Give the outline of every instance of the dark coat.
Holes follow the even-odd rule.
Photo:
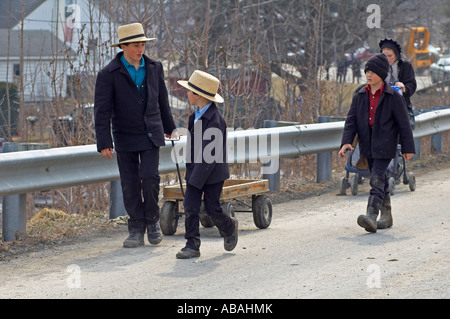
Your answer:
[[[154,145],[158,147],[165,145],[164,134],[171,134],[176,127],[173,118],[168,101],[168,95],[164,80],[163,68],[161,63],[144,56],[146,71],[146,80],[142,95],[120,59],[124,52],[120,52],[107,66],[98,73],[95,90],[95,101],[94,105],[97,148],[99,152],[103,149],[114,147],[111,135],[111,124],[114,137],[114,144],[116,151],[139,151],[150,148]]]
[[[363,86],[354,96],[352,103],[346,119],[341,146],[345,144],[352,144],[356,135],[358,135],[361,156],[367,158],[391,159],[396,157],[397,146],[400,142],[402,149],[402,153],[415,153],[415,149],[414,140],[405,102],[401,95],[393,90],[386,82],[385,86],[376,110],[372,132],[370,132],[369,119],[369,95]]]
[[[406,87],[406,91],[403,95],[404,98],[407,105],[408,106],[412,105],[411,104],[410,98],[415,92],[417,87],[417,83],[415,77],[415,73],[413,68],[411,64],[407,61],[399,60],[398,65],[398,73],[399,81],[403,83]]]
[[[187,140],[186,169],[186,181],[193,186],[201,190],[205,184],[214,184],[224,181],[229,178],[229,169],[227,161],[227,140],[226,123],[214,102],[203,115],[194,125],[195,114],[190,114],[188,127],[189,133]]]

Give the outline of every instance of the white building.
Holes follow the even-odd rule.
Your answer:
[[[66,97],[68,78],[79,75],[91,76],[97,72],[102,63],[97,56],[106,61],[111,59],[109,51],[102,49],[108,47],[111,36],[110,30],[116,29],[94,4],[102,1],[78,0],[31,0],[11,1],[1,0],[0,5],[0,40],[2,44],[0,48],[0,82],[23,82],[25,102],[35,102],[52,100],[56,96]],[[99,47],[105,55],[95,54]],[[21,69],[21,58],[23,54],[23,68]],[[22,1],[25,5],[22,11]]]

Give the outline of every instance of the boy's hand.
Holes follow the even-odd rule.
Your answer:
[[[101,150],[101,152],[102,156],[108,159],[112,159],[113,150],[112,148],[109,148]]]
[[[407,154],[403,154],[404,159],[407,161],[411,159],[415,154],[413,153],[405,153]]]
[[[344,144],[339,152],[340,157],[344,157],[347,150],[353,151],[353,148],[351,144]]]
[[[178,132],[176,131],[173,132],[173,133],[169,135],[170,134],[166,134],[165,136],[167,139],[171,139],[176,140],[179,138]]]

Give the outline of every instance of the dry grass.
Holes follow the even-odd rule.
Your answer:
[[[82,237],[101,233],[116,228],[118,224],[110,221],[105,213],[101,212],[93,212],[86,214],[68,214],[63,211],[49,208],[43,208],[31,220],[27,222],[27,233],[24,238],[9,242],[4,242],[0,243],[0,260],[6,259],[18,254],[25,253],[38,250],[42,248],[71,241],[76,240]]]

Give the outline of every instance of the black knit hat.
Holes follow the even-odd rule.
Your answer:
[[[366,63],[364,70],[365,74],[369,70],[375,73],[384,81],[386,78],[388,74],[389,70],[389,62],[385,54],[381,53],[380,53],[371,57]]]
[[[401,59],[401,46],[398,42],[394,40],[389,38],[385,38],[379,42],[379,46],[381,51],[385,48],[389,48],[393,50],[395,54],[397,59]]]

